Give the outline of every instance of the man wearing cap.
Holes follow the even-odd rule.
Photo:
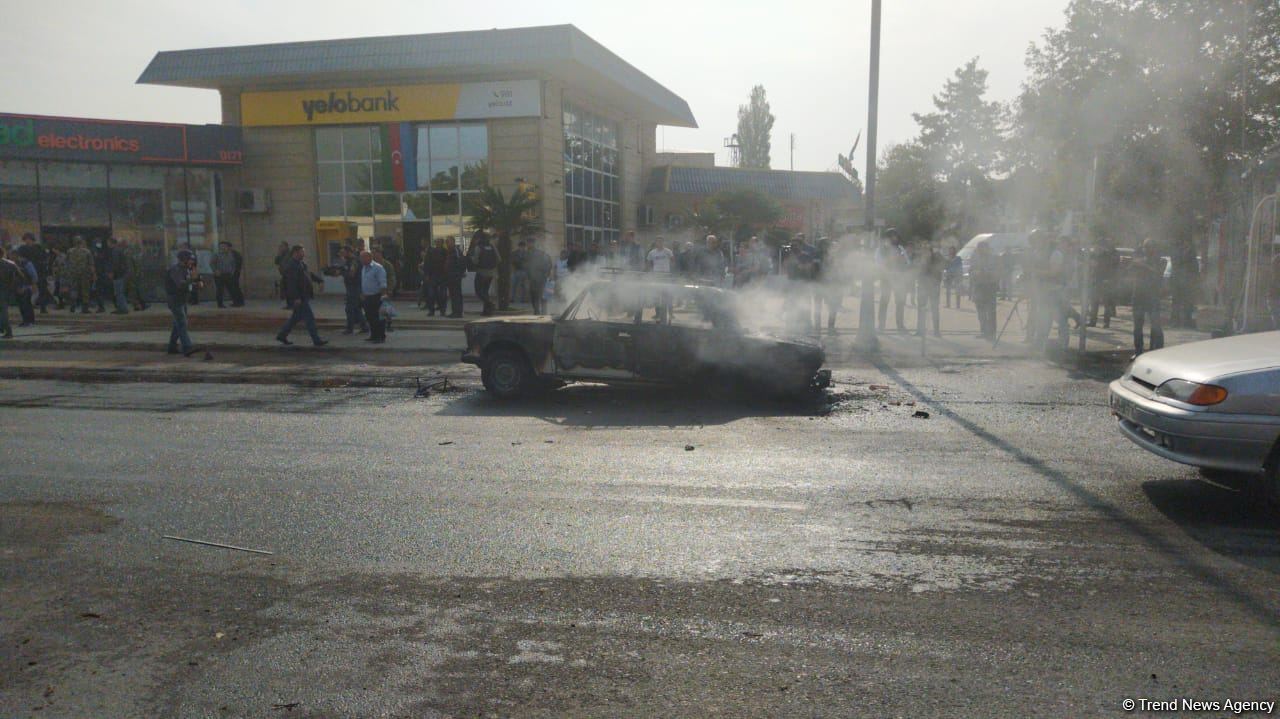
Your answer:
[[[180,250],[176,255],[176,261],[166,272],[164,285],[169,309],[173,317],[173,322],[167,350],[168,354],[178,354],[180,343],[182,355],[189,357],[197,351],[192,342],[188,329],[187,301],[195,286],[199,284],[195,253],[188,250]]]

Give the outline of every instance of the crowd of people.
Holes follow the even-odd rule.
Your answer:
[[[849,238],[844,243],[797,234],[789,244],[774,248],[754,236],[732,246],[709,234],[701,243],[690,241],[669,246],[665,237],[656,236],[643,246],[632,231],[604,248],[598,243],[562,250],[557,260],[549,261],[533,236],[519,242],[512,256],[511,302],[528,299],[535,313],[545,311],[545,298],[554,295],[564,278],[579,272],[608,268],[625,271],[663,273],[730,289],[748,288],[773,276],[771,287],[784,297],[782,319],[792,329],[833,331],[845,297],[856,293],[867,282],[878,305],[874,314],[878,328],[885,331],[890,322],[897,331],[941,336],[941,310],[971,302],[977,312],[979,336],[994,343],[1001,333],[996,311],[999,300],[1013,300],[1023,319],[1023,341],[1043,352],[1067,347],[1070,332],[1084,324],[1095,326],[1109,327],[1118,303],[1133,307],[1134,354],[1164,346],[1165,259],[1152,239],[1145,240],[1134,254],[1122,263],[1114,243],[1104,238],[1088,249],[1069,237],[1053,238],[1033,229],[1024,247],[1004,247],[1000,253],[981,240],[967,265],[954,247],[939,248],[928,242],[907,243],[893,228],[864,243]],[[492,312],[489,276],[501,261],[488,238],[478,232],[467,254],[457,250],[456,272],[476,270],[476,293],[488,314]],[[1172,286],[1172,318],[1188,325],[1194,308],[1193,281]],[[424,278],[438,277],[436,288],[451,282],[446,262],[427,256],[423,262]],[[420,298],[430,311],[444,306],[429,289]],[[907,308],[915,308],[914,323],[908,323]],[[1193,273],[1199,268],[1192,256]]]
[[[733,245],[709,234],[700,241],[670,242],[656,235],[643,246],[634,232],[626,232],[619,242],[564,248],[554,257],[545,250],[546,236],[534,233],[517,240],[512,252],[508,302],[526,304],[534,314],[546,314],[552,301],[566,301],[563,289],[573,275],[609,270],[653,273],[736,290],[748,290],[763,283],[783,297],[780,319],[792,330],[833,332],[845,297],[868,288],[878,304],[874,316],[879,330],[887,329],[891,308],[895,330],[941,336],[941,308],[959,307],[966,298],[976,309],[980,337],[995,342],[1002,333],[995,310],[999,299],[1013,300],[1024,313],[1024,341],[1041,350],[1067,347],[1070,331],[1084,325],[1109,327],[1119,303],[1132,306],[1134,354],[1164,346],[1165,259],[1150,238],[1124,260],[1112,242],[1104,237],[1087,249],[1070,238],[1051,238],[1033,229],[1024,248],[1005,248],[998,254],[986,241],[979,241],[967,265],[954,248],[939,249],[928,242],[909,243],[892,228],[863,242],[796,235],[788,245],[772,246],[754,236]],[[108,301],[117,315],[148,308],[141,244],[115,238],[91,244],[76,236],[64,252],[26,233],[15,247],[0,247],[0,337],[12,337],[8,307],[17,305],[21,327],[33,325],[52,306],[72,312],[105,312]],[[441,237],[420,253],[418,305],[431,316],[463,318],[464,280],[469,273],[484,316],[495,314],[494,282],[504,259],[490,234],[477,230],[465,250],[459,238]],[[388,247],[368,250],[349,242],[322,273],[341,278],[345,292],[345,334],[364,333],[368,342],[383,343],[397,313],[393,303],[401,264]],[[275,258],[280,294],[291,314],[276,336],[286,346],[293,328],[302,323],[316,347],[328,343],[318,333],[311,303],[321,277],[308,268],[304,247],[282,242]],[[165,299],[174,319],[168,352],[188,354],[194,350],[187,330],[186,305],[197,303],[205,283],[190,245],[178,246],[163,276]],[[245,305],[241,281],[245,260],[225,241],[209,259],[217,307]],[[1195,298],[1185,282],[1172,287],[1171,320],[1190,324]],[[1276,324],[1280,327],[1280,282],[1272,281],[1267,299]],[[1171,259],[1185,272],[1199,272],[1196,257]],[[908,325],[906,308],[915,307],[914,327]],[[1280,278],[1280,257],[1271,274]]]

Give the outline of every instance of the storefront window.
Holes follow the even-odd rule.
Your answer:
[[[0,240],[8,244],[16,241],[25,233],[39,234],[39,209],[36,170],[35,162],[3,161],[0,165]]]
[[[220,220],[216,203],[214,175],[211,171],[199,168],[186,168],[188,238],[193,248],[199,251],[214,251],[220,239]]]
[[[392,126],[358,126],[315,129],[319,218],[327,220],[344,220],[357,223],[359,237],[404,242],[403,250],[414,257],[431,237],[462,236],[465,231],[465,209],[488,183],[488,129],[484,123],[435,123],[416,126],[406,148],[389,134],[397,130]],[[393,163],[393,148],[399,147],[398,154],[399,167]],[[408,223],[422,223],[411,228]]]
[[[109,228],[110,222],[109,202],[107,190],[107,166],[84,163],[42,163],[40,170],[40,192],[42,219],[44,225],[86,228]]]
[[[617,123],[566,103],[563,109],[566,206],[566,242],[571,246],[583,248],[596,241],[603,245],[619,240],[620,231],[620,165],[618,161]]]

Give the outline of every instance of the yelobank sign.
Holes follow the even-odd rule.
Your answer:
[[[246,92],[241,94],[241,122],[243,126],[290,126],[477,119],[537,116],[541,114],[541,83],[537,80],[452,84],[388,85],[265,92]]]

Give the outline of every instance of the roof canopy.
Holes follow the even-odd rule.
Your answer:
[[[696,127],[696,121],[684,100],[601,45],[571,24],[539,27],[300,42],[159,52],[140,76],[137,83],[214,89],[267,90],[294,88],[323,83],[353,83],[411,81],[461,82],[488,79],[498,75],[513,80],[552,75],[572,86],[585,87],[602,100],[618,104],[643,119],[663,125]]]
[[[840,173],[752,169],[721,167],[704,168],[700,167],[661,166],[653,170],[646,188],[646,193],[667,193],[697,195],[712,195],[725,190],[738,189],[753,189],[775,198],[785,200],[826,199],[851,199],[856,197],[856,187]]]

